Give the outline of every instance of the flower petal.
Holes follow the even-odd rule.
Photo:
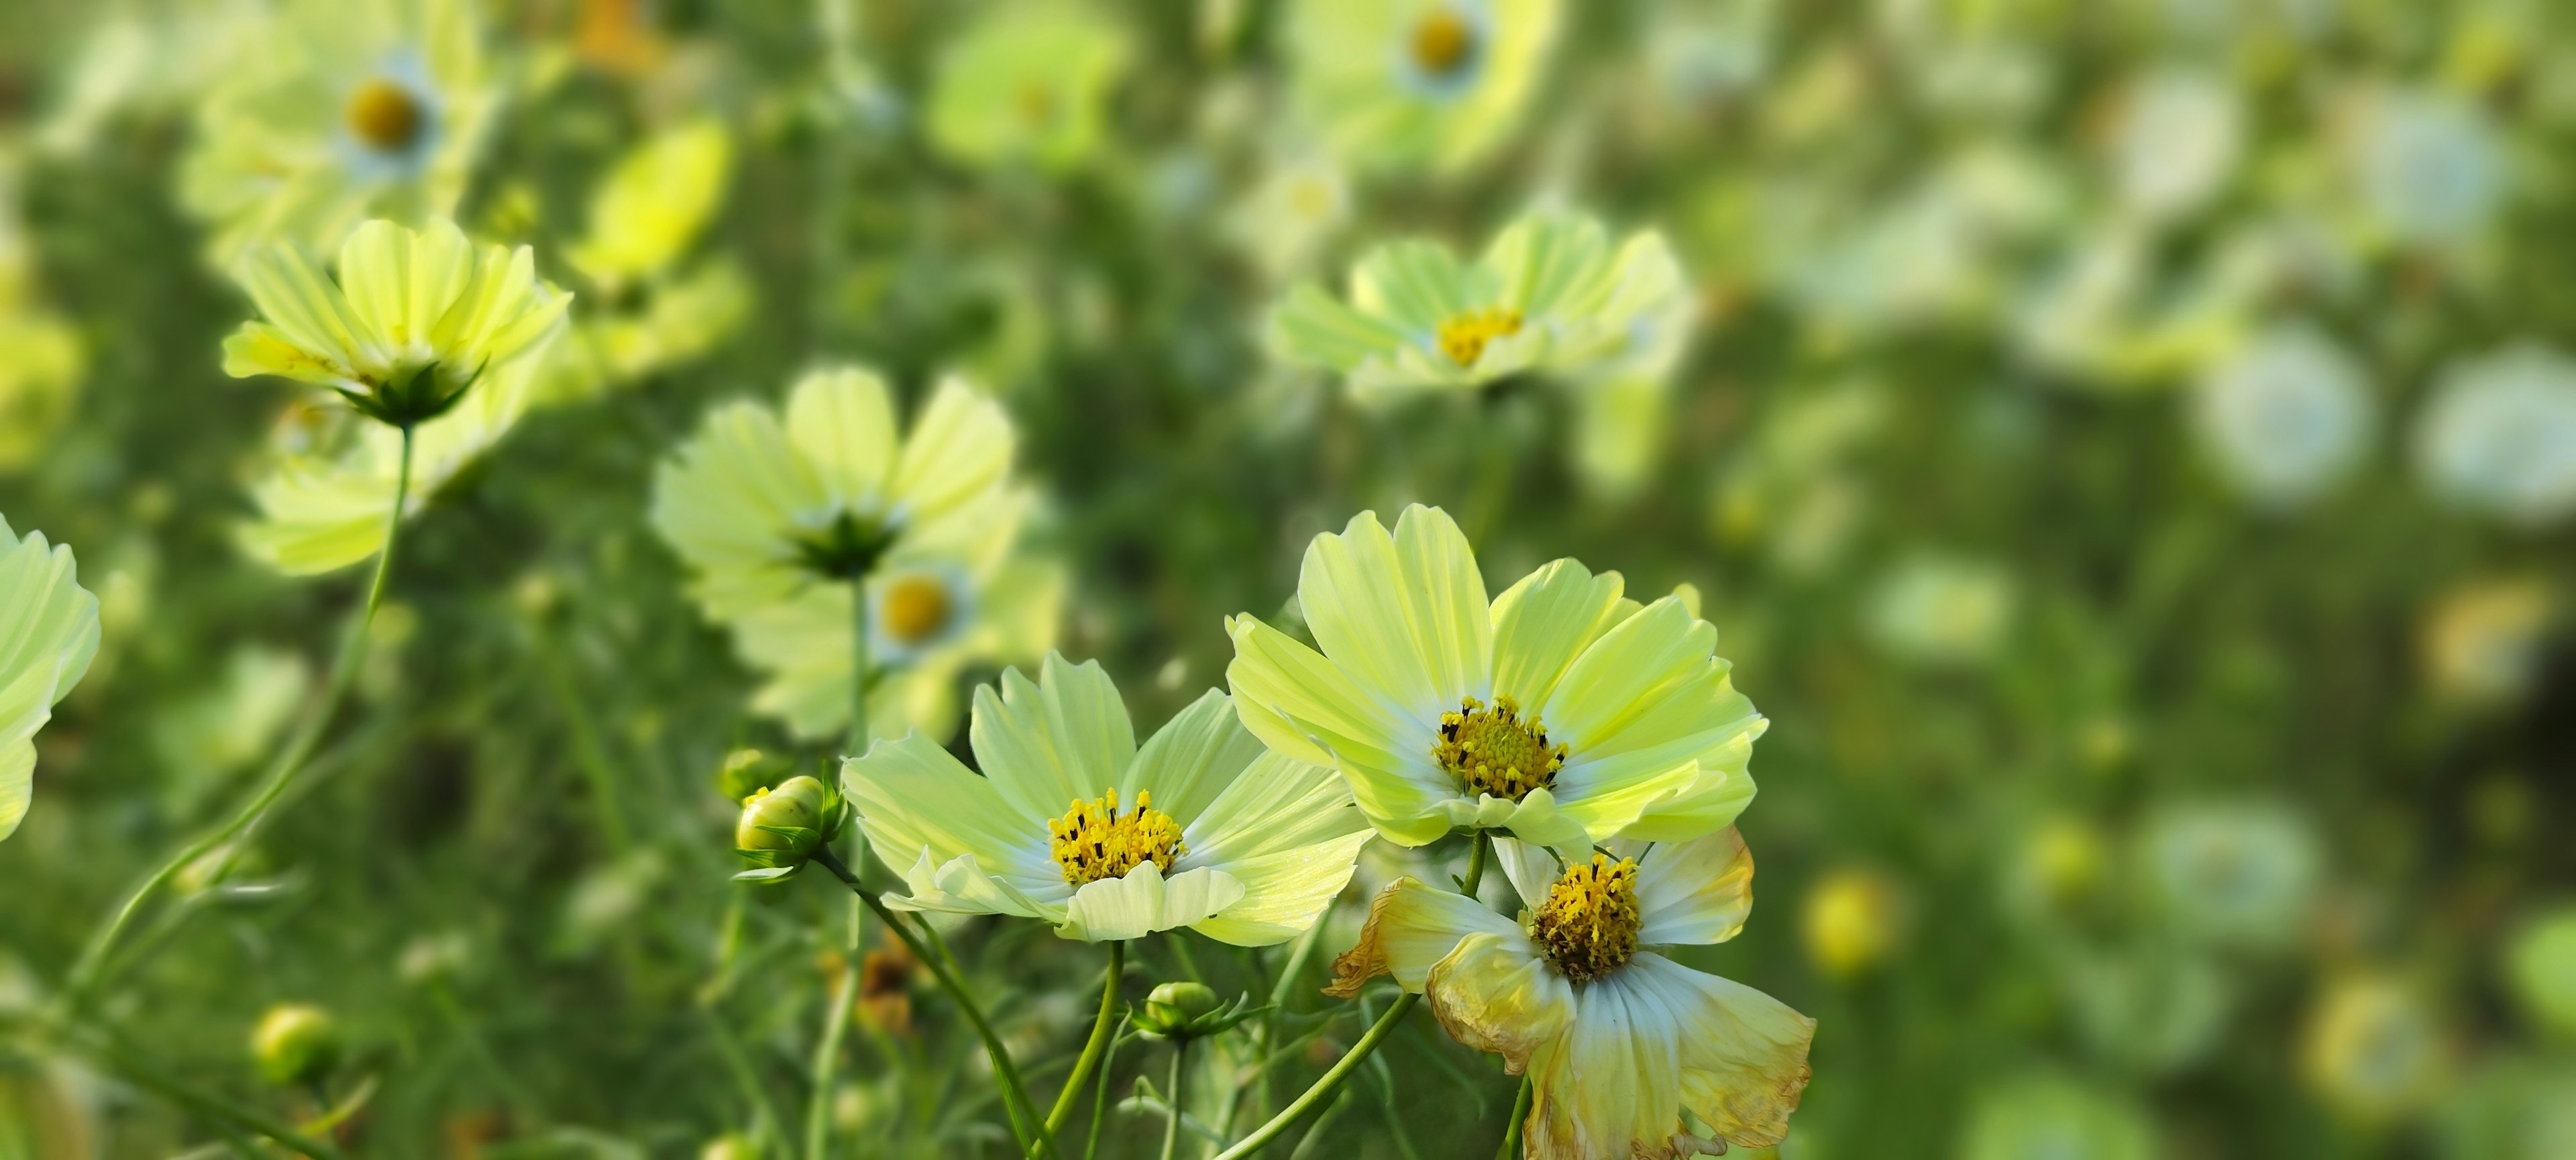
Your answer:
[[[934,521],[947,518],[1005,479],[1015,448],[1015,435],[1008,415],[998,402],[957,375],[943,378],[911,429],[894,473],[892,487],[900,509],[913,521]]]
[[[1211,804],[1243,782],[1245,769],[1267,752],[1261,741],[1244,727],[1227,693],[1211,689],[1167,723],[1139,748],[1119,785],[1123,802],[1138,802],[1140,792],[1151,792],[1153,807],[1169,815],[1188,831]]]
[[[695,438],[657,469],[652,520],[656,528],[698,572],[694,592],[712,617],[729,618],[787,595],[803,581],[789,566],[797,513],[819,508],[827,501],[823,482],[796,451],[773,410],[753,403],[736,402],[711,409]]]
[[[1491,617],[1494,627],[1494,693],[1513,697],[1520,705],[1534,709],[1547,703],[1567,669],[1582,652],[1619,620],[1623,579],[1617,571],[1594,575],[1576,559],[1558,559],[1530,573],[1492,601]]]
[[[1164,878],[1157,864],[1147,860],[1120,878],[1095,880],[1076,891],[1068,905],[1066,922],[1057,931],[1064,937],[1094,942],[1127,940],[1204,921],[1244,897],[1245,886],[1229,874],[1203,866]]]
[[[1496,861],[1526,908],[1535,910],[1541,906],[1555,883],[1564,874],[1564,862],[1549,847],[1512,838],[1496,837],[1492,846]]]
[[[1752,906],[1753,861],[1737,829],[1731,827],[1692,841],[1661,843],[1646,853],[1639,867],[1636,890],[1641,924],[1638,940],[1643,945],[1704,944],[1727,941],[1740,931]]]
[[[896,455],[896,423],[891,395],[881,376],[864,368],[845,366],[811,372],[797,381],[788,397],[785,426],[788,438],[805,459],[828,497],[844,510],[864,515],[882,515],[887,501],[887,484],[894,471]]]
[[[1223,793],[1184,829],[1187,852],[1175,866],[1185,869],[1205,865],[1225,872],[1243,883],[1247,892],[1240,901],[1195,928],[1210,937],[1238,945],[1271,945],[1306,930],[1349,882],[1357,852],[1372,835],[1368,822],[1355,806],[1345,781],[1331,769],[1303,763],[1265,751],[1225,787]]]
[[[989,779],[974,774],[939,745],[917,734],[895,741],[875,744],[864,757],[844,759],[842,782],[872,849],[892,867],[927,861],[943,869],[962,855],[974,855],[984,873],[999,878],[1011,891],[1045,903],[1059,903],[1072,893],[1049,853],[1046,821],[1016,808]],[[939,888],[948,894],[963,891],[943,877]]]
[[[1554,784],[1563,810],[1581,820],[1596,842],[1632,824],[1650,808],[1681,797],[1698,783],[1697,757],[1750,728],[1741,700],[1726,683],[1727,666],[1714,656],[1715,628],[1689,614],[1676,597],[1665,597],[1611,628],[1572,664],[1542,713],[1552,735],[1573,747]]]
[[[1618,977],[1636,989],[1661,994],[1664,1008],[1675,1016],[1683,1050],[1681,1103],[1730,1143],[1742,1147],[1766,1147],[1780,1142],[1811,1074],[1808,1056],[1816,1022],[1757,990],[1724,978],[1695,971],[1656,954],[1639,954]]]
[[[1517,929],[1510,934],[1480,931],[1463,937],[1452,952],[1429,969],[1424,992],[1432,1012],[1452,1038],[1469,1047],[1503,1055],[1507,1074],[1523,1074],[1534,1057],[1556,1043],[1576,1020],[1579,1003],[1576,990]]]
[[[960,854],[944,862],[936,862],[926,848],[904,873],[908,894],[886,894],[881,898],[891,909],[966,914],[990,914],[1035,918],[1052,923],[1064,922],[1066,907],[1062,900],[1048,902],[1032,897],[1006,879],[988,872],[973,853]]]
[[[14,834],[30,807],[32,794],[32,773],[37,755],[31,739],[13,742],[0,741],[0,841]]]
[[[1429,725],[1467,696],[1489,691],[1493,629],[1481,576],[1466,539],[1445,511],[1414,505],[1405,509],[1391,537],[1370,511],[1354,516],[1343,533],[1317,535],[1303,559],[1299,588],[1300,605],[1322,651],[1363,690],[1400,717]]]
[[[1563,1038],[1532,1063],[1534,1098],[1524,1131],[1528,1156],[1535,1160],[1591,1160],[1598,1157],[1669,1156],[1670,1139],[1680,1125],[1684,1044],[1682,1026],[1661,989],[1641,986],[1636,967],[1642,956],[1626,969],[1587,984],[1576,993],[1576,1013]]]
[[[1132,725],[1116,687],[1096,660],[1074,665],[1052,651],[1042,663],[1039,682],[1032,682],[1014,667],[1003,672],[998,697],[990,685],[976,690],[970,730],[972,749],[993,784],[1023,817],[1045,820],[1063,814],[1073,802],[1096,799],[1121,783],[1136,752]]]
[[[1292,287],[1268,319],[1267,341],[1272,351],[1283,360],[1321,366],[1348,373],[1373,357],[1384,357],[1407,342],[1406,331],[1353,309],[1310,283]]]
[[[1579,316],[1597,312],[1614,286],[1607,229],[1598,221],[1571,213],[1543,211],[1520,217],[1490,243],[1479,263],[1499,285],[1502,302],[1533,316],[1561,314]]]
[[[1466,266],[1452,250],[1437,242],[1417,239],[1393,242],[1364,256],[1350,273],[1350,303],[1362,313],[1381,317],[1407,330],[1427,334],[1445,320],[1473,306],[1483,305],[1487,290],[1483,273]]]
[[[1433,966],[1449,956],[1465,937],[1482,931],[1528,941],[1516,922],[1494,911],[1475,899],[1431,887],[1408,875],[1393,882],[1377,895],[1357,943],[1334,961],[1335,980],[1324,993],[1340,997],[1355,997],[1368,980],[1390,974],[1406,991],[1420,993]]]
[[[1227,621],[1237,652],[1226,674],[1242,724],[1273,750],[1298,761],[1339,769],[1364,814],[1391,840],[1410,847],[1435,840],[1450,829],[1441,807],[1456,800],[1456,783],[1430,762],[1431,728],[1405,718],[1365,695],[1342,669],[1308,647],[1246,614]]]

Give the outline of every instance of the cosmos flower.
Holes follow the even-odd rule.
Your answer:
[[[1292,288],[1270,315],[1269,343],[1279,357],[1340,372],[1363,398],[1399,391],[1472,388],[1518,372],[1543,371],[1572,376],[1606,369],[1670,342],[1669,330],[1687,321],[1688,285],[1661,234],[1640,231],[1614,246],[1603,224],[1568,212],[1541,211],[1526,215],[1502,231],[1474,263],[1465,262],[1442,243],[1419,239],[1394,242],[1366,253],[1351,270],[1346,301],[1309,282]]]
[[[486,72],[471,0],[304,0],[281,9],[252,41],[257,50],[204,102],[197,140],[182,170],[182,199],[215,227],[214,255],[223,264],[257,241],[278,239],[318,249],[335,245],[363,219],[380,216],[415,221],[450,214],[462,194],[499,94]]]
[[[1810,1076],[1807,1058],[1816,1023],[1769,996],[1725,978],[1693,970],[1650,948],[1723,942],[1739,933],[1751,908],[1752,859],[1731,827],[1687,842],[1655,844],[1623,840],[1560,861],[1548,851],[1503,839],[1496,853],[1526,908],[1518,920],[1494,912],[1481,901],[1403,877],[1377,896],[1358,944],[1338,959],[1332,994],[1354,996],[1368,979],[1387,973],[1409,992],[1421,993],[1449,1035],[1472,1048],[1503,1054],[1508,1072],[1531,1076],[1534,1095],[1523,1136],[1533,1160],[1593,1160],[1604,1157],[1676,1157],[1704,1131],[1731,1146],[1762,1147],[1780,1142]]]
[[[1369,830],[1333,771],[1271,752],[1241,726],[1229,697],[1212,689],[1139,746],[1118,690],[1095,661],[1076,666],[1051,653],[1034,682],[1013,669],[976,693],[971,737],[980,777],[926,736],[882,744],[844,763],[844,782],[873,851],[905,876],[909,894],[886,896],[897,909],[1015,915],[1049,921],[1063,937],[1091,941],[1123,940],[1185,926],[1226,943],[1255,947],[1283,942],[1310,927],[1347,882]]]
[[[1015,436],[1009,418],[998,403],[955,375],[942,380],[906,434],[897,432],[894,395],[881,377],[863,368],[845,366],[812,371],[793,385],[783,412],[755,402],[726,403],[707,414],[699,433],[657,471],[652,523],[692,568],[693,592],[711,618],[728,621],[789,599],[816,582],[841,582],[921,561],[982,561],[1015,537],[1025,497],[1007,483]]]
[[[1565,559],[1541,567],[1491,601],[1465,538],[1445,511],[1408,507],[1391,535],[1371,511],[1354,516],[1343,533],[1318,535],[1305,554],[1297,597],[1321,652],[1246,614],[1228,621],[1237,652],[1227,675],[1247,728],[1286,757],[1339,769],[1378,832],[1403,846],[1424,845],[1457,828],[1508,829],[1526,841],[1579,846],[1621,833],[1659,841],[1695,837],[1731,823],[1755,793],[1746,763],[1767,723],[1729,682],[1730,663],[1714,655],[1716,631],[1672,595],[1643,606],[1622,596],[1623,578]]]
[[[2287,506],[2308,500],[2350,473],[2367,449],[2372,427],[2372,404],[2363,369],[2322,332],[2300,323],[2264,331],[2202,381],[2196,412],[2201,436],[2229,482],[2255,502],[2269,506]]]
[[[2385,1122],[2421,1110],[2437,1097],[2451,1067],[2446,1031],[2415,989],[2396,977],[2364,971],[2327,983],[2309,1019],[2300,1052],[2306,1080],[2335,1108],[2348,1117],[2365,1122]]]
[[[2140,839],[2141,877],[2150,895],[2178,932],[2195,941],[2260,948],[2277,946],[2299,937],[2322,867],[2314,835],[2301,817],[2284,809],[2262,805],[2215,803],[2166,810],[2152,821]]]
[[[702,117],[660,132],[619,159],[592,194],[585,235],[565,252],[572,264],[603,287],[622,287],[661,274],[685,254],[721,203],[731,168],[733,140],[721,121]]]
[[[2436,91],[2400,89],[2374,95],[2362,105],[2350,159],[2359,188],[2372,219],[2396,241],[2413,244],[2441,244],[2468,239],[2491,219],[2509,191],[2503,144],[2492,120],[2475,105]]]
[[[383,220],[369,221],[350,234],[339,250],[336,284],[302,250],[284,243],[258,246],[245,257],[238,276],[264,318],[245,324],[224,343],[224,370],[235,377],[274,375],[328,388],[359,412],[393,427],[410,427],[449,412],[479,381],[539,359],[558,332],[571,296],[536,278],[530,248],[474,247],[453,223],[440,219],[417,232]]]
[[[926,119],[930,137],[941,150],[958,159],[989,166],[1019,161],[1057,172],[1078,166],[1098,148],[1103,134],[1105,101],[1131,56],[1127,38],[1118,26],[1080,0],[1017,0],[991,8],[942,53]]]
[[[75,557],[67,546],[49,546],[42,533],[31,530],[20,538],[0,516],[0,840],[14,833],[29,809],[36,755],[33,736],[50,719],[53,706],[67,696],[87,671],[101,640],[97,598],[78,585]]]
[[[2418,464],[2440,496],[2460,506],[2489,513],[2530,528],[2553,522],[2576,510],[2576,362],[2552,348],[2527,344],[2454,365],[2442,373],[2416,430],[2415,449]]]
[[[1290,11],[1287,33],[1294,74],[1296,107],[1311,129],[1354,166],[1363,169],[1462,168],[1484,158],[1515,131],[1540,81],[1561,22],[1560,0],[1297,0]]]
[[[2129,90],[2117,130],[2112,161],[2114,185],[2125,207],[2152,219],[2167,219],[2191,213],[2221,191],[2234,171],[2243,141],[2242,116],[2235,92],[2220,75],[2194,68],[2163,66],[2141,77]]]

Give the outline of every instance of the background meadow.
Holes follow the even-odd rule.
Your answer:
[[[257,547],[263,480],[352,454],[333,411],[278,380],[227,378],[219,346],[253,310],[226,270],[255,237],[329,248],[361,216],[449,213],[477,239],[534,246],[541,274],[576,293],[568,333],[480,454],[458,457],[410,528],[354,694],[283,806],[137,931],[96,1016],[159,1074],[298,1120],[347,1101],[350,1154],[408,1158],[790,1156],[810,1103],[826,1104],[843,1156],[1011,1155],[982,1054],[923,973],[876,942],[832,1089],[806,1080],[844,954],[845,897],[814,882],[742,887],[720,767],[743,746],[817,765],[843,749],[756,704],[771,675],[690,600],[684,568],[650,523],[656,469],[721,400],[775,400],[819,361],[869,363],[914,407],[953,370],[1003,403],[1036,504],[1017,551],[1040,577],[1009,640],[937,675],[919,725],[945,734],[966,691],[1052,648],[1105,665],[1148,730],[1225,678],[1230,613],[1292,623],[1299,553],[1359,510],[1440,504],[1466,529],[1492,586],[1569,554],[1651,596],[1686,584],[1771,729],[1755,749],[1757,906],[1742,938],[1683,956],[1815,1016],[1814,1075],[1782,1158],[2568,1157],[2576,1137],[2576,654],[2565,637],[2576,488],[2576,14],[2541,0],[1399,0],[803,0],[278,4],[12,0],[0,9],[0,514],[74,548],[105,630],[93,668],[39,736],[34,810],[0,852],[0,1158],[220,1156],[224,1138],[119,1063],[46,1030],[41,1014],[103,914],[172,849],[232,809],[320,679],[365,568],[290,577]],[[1515,375],[1481,388],[1379,400],[1277,351],[1271,306],[1393,238],[1427,235],[1470,254],[1533,205],[1664,235],[1692,288],[1670,355],[1602,380]],[[1417,1160],[1492,1155],[1516,1085],[1417,1014],[1298,1154]],[[1302,1087],[1376,1012],[1318,995],[1323,966],[1180,934],[1139,952],[1130,989],[1181,977],[1282,999],[1293,1052],[1200,1052],[1197,1120],[1240,1129]],[[981,919],[945,927],[1044,1098],[1087,1032],[1100,961],[1034,924]],[[331,151],[365,69],[420,70],[440,133],[390,178]],[[264,1011],[315,1003],[342,1027],[343,1061],[312,1089],[265,1084],[247,1046]],[[1101,1154],[1151,1156],[1162,1115],[1130,1098],[1163,1057],[1132,1046],[1115,1062]],[[1460,93],[1384,68],[1448,11],[1480,38]],[[1375,887],[1439,859],[1376,844],[1329,921],[1322,954],[1348,947]]]

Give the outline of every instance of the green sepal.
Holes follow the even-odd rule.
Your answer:
[[[796,865],[780,866],[773,866],[742,871],[733,876],[735,881],[757,884],[767,884],[784,882],[793,879],[802,869],[802,863]]]

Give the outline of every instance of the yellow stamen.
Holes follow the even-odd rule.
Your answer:
[[[1629,963],[1636,950],[1641,923],[1636,891],[1637,861],[1630,859],[1613,860],[1597,852],[1589,864],[1574,865],[1554,884],[1532,921],[1532,935],[1565,977],[1580,982],[1598,979]]]
[[[1466,18],[1450,8],[1441,7],[1423,16],[1413,27],[1410,38],[1410,49],[1415,63],[1425,74],[1435,77],[1446,77],[1456,72],[1471,60],[1476,50],[1476,31]]]
[[[345,112],[349,130],[363,143],[383,152],[397,152],[408,147],[418,138],[426,120],[425,111],[411,92],[396,82],[376,77],[360,86],[350,97]]]
[[[948,589],[937,577],[919,574],[897,576],[888,583],[881,596],[880,617],[886,634],[898,644],[917,646],[936,638],[949,624],[954,612]]]
[[[1121,877],[1149,860],[1167,875],[1176,859],[1188,853],[1179,826],[1170,815],[1150,808],[1150,792],[1138,792],[1135,811],[1122,817],[1118,811],[1118,792],[1111,788],[1102,799],[1072,801],[1069,813],[1051,822],[1051,851],[1069,884],[1078,887],[1094,881]]]
[[[1523,317],[1518,310],[1497,306],[1467,310],[1440,323],[1437,328],[1436,341],[1441,350],[1460,367],[1474,366],[1489,342],[1515,334],[1523,327]]]
[[[1535,714],[1524,723],[1512,698],[1500,695],[1490,709],[1474,696],[1463,699],[1461,711],[1444,713],[1432,754],[1438,765],[1460,779],[1466,791],[1519,801],[1531,791],[1551,784],[1569,750],[1563,743],[1551,747],[1544,726]]]

